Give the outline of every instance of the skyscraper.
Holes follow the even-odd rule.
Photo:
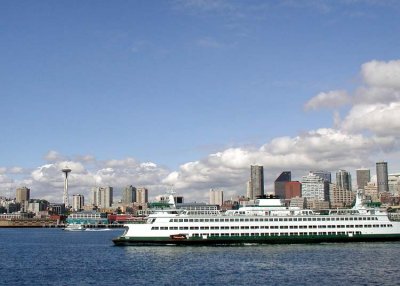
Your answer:
[[[148,189],[143,187],[141,187],[136,189],[136,202],[140,204],[144,204],[148,202]]]
[[[251,190],[251,195],[250,199],[256,199],[256,198],[264,196],[264,177],[263,166],[260,166],[252,165],[251,168],[250,184]]]
[[[130,186],[126,186],[123,191],[122,198],[122,203],[125,204],[130,204],[135,202],[136,200],[136,188],[131,185]]]
[[[112,206],[113,200],[113,188],[108,186],[109,187],[101,187],[93,188],[92,190],[92,194],[91,198],[92,200],[92,204],[100,208],[107,208]]]
[[[289,171],[285,171],[281,173],[275,181],[274,184],[275,191],[275,195],[279,197],[280,198],[284,199],[286,198],[285,193],[285,185],[286,183],[291,181],[291,172]]]
[[[30,197],[30,189],[26,187],[21,187],[16,189],[16,201],[17,203],[21,203],[25,201],[29,201]]]
[[[345,170],[338,170],[340,171],[336,172],[336,186],[341,190],[346,190],[351,191],[352,189],[351,174]]]
[[[360,189],[364,190],[365,186],[367,186],[368,182],[370,182],[371,178],[370,174],[370,170],[368,169],[358,169],[356,170],[357,184],[357,188]]]
[[[378,189],[378,193],[387,192],[389,192],[388,181],[388,171],[387,162],[377,162],[376,165],[377,185]]]

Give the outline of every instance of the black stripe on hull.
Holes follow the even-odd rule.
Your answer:
[[[233,245],[256,244],[294,244],[298,243],[302,244],[313,243],[335,243],[358,242],[373,242],[396,241],[400,241],[400,234],[396,235],[355,235],[351,237],[346,235],[328,236],[283,236],[265,237],[227,238],[220,237],[216,238],[201,239],[186,239],[182,240],[145,238],[140,239],[134,238],[115,238],[113,241],[116,246],[127,246],[131,245],[134,246],[179,245],[191,245],[193,246],[198,245],[202,246],[213,245]]]

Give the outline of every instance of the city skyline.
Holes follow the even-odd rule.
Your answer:
[[[383,160],[388,163],[388,173],[400,172],[400,62],[397,49],[400,40],[393,36],[400,23],[400,4],[394,1],[375,2],[367,1],[280,1],[266,3],[262,1],[176,1],[153,2],[121,1],[118,5],[102,1],[92,4],[42,1],[22,4],[2,0],[0,12],[1,35],[4,40],[0,48],[2,63],[0,70],[2,102],[0,112],[4,140],[0,141],[0,195],[5,195],[19,187],[26,186],[38,197],[53,201],[61,201],[64,181],[61,170],[65,165],[73,170],[69,178],[69,193],[81,193],[87,197],[92,186],[110,185],[119,190],[128,185],[145,186],[152,195],[163,195],[171,186],[190,201],[207,201],[209,188],[222,189],[226,198],[245,193],[249,165],[264,165],[266,191],[272,191],[275,178],[284,170],[291,170],[293,180],[298,180],[309,171],[319,169],[334,172],[340,169],[348,170],[355,179],[355,169],[368,168],[374,173],[375,163]]]

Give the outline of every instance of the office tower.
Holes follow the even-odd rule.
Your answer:
[[[285,199],[291,199],[295,197],[300,197],[301,195],[301,190],[302,186],[300,182],[298,181],[290,181],[285,184]]]
[[[136,193],[136,202],[140,204],[146,204],[148,201],[148,189],[143,187],[139,187],[141,188],[137,188]]]
[[[65,167],[65,168],[61,170],[64,174],[65,175],[64,182],[64,186],[63,201],[65,208],[67,208],[69,207],[69,203],[68,186],[68,175],[71,171],[72,170],[67,167]]]
[[[251,193],[252,197],[249,198],[251,199],[255,199],[264,196],[264,179],[263,166],[253,166],[252,164],[251,169],[251,174],[250,178],[251,186]]]
[[[130,204],[134,203],[136,200],[136,188],[131,185],[130,186],[126,186],[123,190],[122,197],[122,203],[127,205]]]
[[[329,199],[329,182],[328,182],[319,175],[317,175],[312,172],[310,172],[308,176],[303,176],[301,181],[302,187],[302,197],[309,199],[313,199],[323,201],[328,201]]]
[[[326,171],[311,171],[311,173],[320,177],[325,181],[329,183],[331,183],[331,173]]]
[[[74,194],[73,196],[73,200],[72,207],[74,211],[81,211],[83,209],[84,203],[84,196],[80,194]]]
[[[285,194],[285,185],[286,183],[291,181],[291,172],[289,171],[285,171],[281,173],[275,181],[274,184],[275,191],[275,195],[279,197],[279,198],[286,199]]]
[[[30,197],[30,189],[26,187],[16,188],[16,201],[17,203],[21,203],[25,201],[29,201]]]
[[[387,162],[377,162],[376,165],[377,185],[378,189],[378,193],[387,192],[389,192],[388,183],[388,171]]]
[[[209,203],[212,205],[217,205],[221,206],[223,203],[223,191],[221,190],[210,189],[209,194]]]
[[[351,174],[345,170],[338,170],[340,171],[336,172],[336,185],[339,189],[351,191],[352,189]]]
[[[363,190],[364,190],[365,186],[370,182],[371,178],[370,174],[370,170],[368,169],[358,169],[356,170],[357,184],[357,188]]]

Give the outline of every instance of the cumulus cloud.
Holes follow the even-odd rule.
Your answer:
[[[386,62],[374,60],[363,64],[361,67],[361,74],[363,79],[365,83],[371,86],[391,88],[400,89],[400,60],[395,60]]]
[[[317,95],[309,100],[304,106],[306,110],[314,110],[322,108],[337,108],[350,103],[351,99],[351,98],[347,92],[343,90],[338,90],[336,91],[322,92]]]

